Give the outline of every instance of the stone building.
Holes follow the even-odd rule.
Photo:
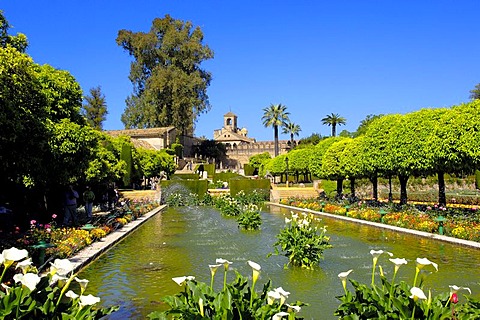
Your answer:
[[[161,150],[170,147],[172,143],[175,143],[177,135],[176,129],[172,126],[170,127],[151,128],[145,129],[134,129],[114,130],[104,131],[109,135],[115,137],[123,135],[123,136],[130,136],[135,147],[140,147],[148,149]]]
[[[256,139],[247,137],[248,132],[246,128],[238,128],[237,122],[238,118],[233,112],[229,112],[224,115],[224,123],[221,129],[214,130],[213,139],[226,145],[227,153],[227,161],[226,165],[230,168],[234,168],[238,169],[243,168],[243,165],[249,162],[249,158],[254,155],[268,152],[274,158],[274,141],[256,141]],[[291,148],[291,144],[290,140],[279,140],[279,154],[286,154]]]

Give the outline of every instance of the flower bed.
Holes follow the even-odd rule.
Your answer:
[[[122,227],[128,223],[142,216],[156,207],[158,203],[150,200],[138,199],[133,200],[125,199],[119,202],[120,206],[109,212],[96,217],[94,222],[77,228],[67,227],[58,227],[56,222],[57,216],[53,214],[51,223],[43,224],[32,219],[30,229],[22,238],[17,241],[19,246],[30,251],[32,255],[38,259],[40,255],[46,255],[39,260],[54,258],[66,258],[70,257],[93,242],[99,240],[114,231]]]
[[[317,199],[305,199],[289,198],[280,200],[281,204],[318,211],[347,216],[358,219],[376,222],[380,222],[391,225],[410,229],[433,233],[439,232],[440,223],[436,220],[439,216],[445,218],[443,225],[443,234],[449,236],[462,239],[480,242],[480,220],[477,207],[460,207],[456,205],[445,207],[434,205],[430,206],[426,205],[408,206],[388,206],[376,203],[377,206],[371,206],[362,201],[348,205],[341,203],[326,203]]]

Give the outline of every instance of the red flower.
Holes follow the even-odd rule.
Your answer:
[[[457,293],[452,293],[450,300],[451,302],[455,304],[458,303],[458,297]]]

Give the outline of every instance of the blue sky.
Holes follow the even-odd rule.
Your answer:
[[[133,90],[128,78],[131,58],[115,42],[119,30],[148,31],[154,18],[168,14],[177,19],[188,20],[203,30],[205,43],[215,52],[215,58],[204,63],[203,67],[212,73],[213,79],[208,93],[212,107],[209,112],[200,116],[196,125],[196,135],[213,139],[213,130],[221,128],[224,114],[231,111],[238,115],[238,126],[248,128],[249,136],[261,140],[273,140],[273,130],[262,126],[262,108],[279,103],[287,106],[291,120],[301,126],[300,138],[315,133],[330,135],[330,128],[321,124],[321,118],[333,112],[347,118],[347,125],[336,129],[354,131],[368,114],[405,113],[422,108],[451,106],[469,101],[469,93],[480,80],[480,51],[478,14],[480,10],[480,0],[429,0],[285,1],[193,1],[189,0],[85,1],[46,1],[2,0],[0,8],[12,26],[11,33],[21,32],[27,35],[30,45],[27,51],[37,63],[50,65],[71,72],[87,94],[90,88],[100,85],[106,97],[109,114],[104,129],[122,129],[121,115],[125,107],[125,99]],[[280,135],[285,140],[289,135]]]

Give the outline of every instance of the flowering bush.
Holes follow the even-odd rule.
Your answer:
[[[259,277],[261,266],[251,260],[247,262],[252,268],[252,282],[250,287],[247,278],[236,272],[236,279],[228,285],[226,279],[231,262],[224,259],[217,259],[215,264],[209,266],[211,271],[211,280],[210,285],[202,282],[197,282],[193,276],[177,277],[173,279],[179,286],[183,287],[183,291],[173,296],[168,296],[162,299],[171,309],[163,312],[156,311],[147,316],[151,319],[166,319],[170,316],[174,319],[270,319],[277,320],[287,317],[291,319],[302,319],[296,317],[295,313],[299,312],[304,304],[300,302],[291,305],[285,302],[290,293],[286,291],[281,287],[272,290],[270,281],[264,285],[263,289],[259,294],[255,290],[255,285]],[[223,266],[224,270],[223,289],[217,293],[213,289],[214,278],[218,268]]]
[[[238,216],[237,221],[240,227],[245,230],[255,230],[259,229],[259,228],[262,223],[261,214],[260,216],[260,211],[257,205],[253,204],[250,204],[243,206],[241,214]]]
[[[353,294],[347,287],[347,278],[353,270],[342,272],[338,276],[341,280],[345,294],[337,298],[342,302],[334,313],[342,319],[477,319],[480,315],[479,302],[469,297],[466,303],[458,305],[458,291],[467,291],[471,293],[470,288],[450,285],[450,293],[442,293],[432,297],[431,291],[426,295],[423,281],[416,282],[420,275],[426,267],[438,272],[438,265],[425,258],[417,258],[415,275],[411,285],[404,281],[396,283],[395,279],[398,271],[401,266],[408,263],[405,258],[388,259],[394,266],[393,275],[390,281],[384,276],[383,269],[379,264],[380,278],[380,284],[376,283],[375,278],[376,269],[380,256],[387,254],[391,257],[393,254],[380,250],[370,250],[373,257],[372,280],[370,286],[348,279],[354,290]]]
[[[0,278],[0,319],[7,319],[98,319],[115,311],[119,307],[101,308],[96,308],[95,304],[99,302],[100,298],[84,294],[89,280],[77,278],[73,271],[73,265],[67,259],[57,259],[52,263],[47,273],[39,275],[37,269],[33,266],[26,250],[21,250],[13,247],[2,251],[0,262],[3,268]],[[80,291],[76,293],[70,288],[73,281],[79,284]],[[3,281],[8,269],[13,274],[11,278]]]
[[[311,269],[323,258],[323,250],[333,247],[329,243],[329,237],[325,235],[327,227],[319,228],[312,226],[313,217],[305,214],[300,218],[297,214],[292,213],[291,218],[284,218],[287,225],[277,236],[277,241],[274,245],[275,249],[275,253],[277,256],[280,252],[289,259],[288,265],[300,266],[304,268]],[[276,248],[280,246],[280,250]]]
[[[95,228],[90,231],[90,237],[94,240],[98,240],[106,236],[107,234],[107,233],[104,229],[100,228]]]

